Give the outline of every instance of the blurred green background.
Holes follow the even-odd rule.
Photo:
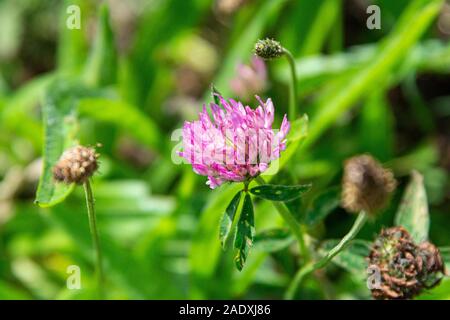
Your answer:
[[[229,82],[236,76],[238,63],[250,63],[254,44],[258,38],[274,37],[294,54],[299,78],[299,110],[310,118],[308,137],[275,179],[292,183],[313,182],[313,188],[302,201],[299,216],[307,212],[313,198],[322,191],[339,186],[343,161],[352,155],[368,152],[392,169],[400,182],[390,207],[366,225],[359,237],[371,240],[382,226],[390,226],[412,169],[418,170],[424,175],[431,217],[431,240],[441,247],[450,245],[450,42],[450,4],[439,0],[266,0],[151,0],[109,1],[79,0],[0,0],[0,299],[87,299],[96,297],[91,242],[82,188],[77,188],[61,203],[44,209],[34,202],[43,159],[57,158],[70,139],[77,138],[84,145],[102,144],[100,172],[93,180],[105,264],[107,299],[280,299],[298,267],[294,245],[269,253],[255,246],[243,271],[239,273],[233,266],[231,250],[223,253],[218,238],[218,220],[233,195],[233,187],[225,186],[213,191],[206,186],[204,177],[196,176],[188,165],[175,165],[171,158],[176,141],[171,141],[172,132],[186,120],[193,120],[203,104],[211,102],[209,87],[212,82],[226,97],[237,97]],[[325,285],[336,299],[365,299],[371,297],[362,275],[353,273],[332,264],[326,268],[326,284],[309,278],[299,290],[297,298],[308,299],[330,298],[321,291]],[[277,125],[287,109],[290,74],[286,60],[268,62],[268,88],[259,94],[274,100]],[[342,237],[355,219],[335,204],[324,220],[309,223],[309,231],[317,240]],[[272,205],[261,201],[255,207],[257,232],[283,224]],[[70,290],[66,288],[67,267],[76,264],[81,270],[82,290]],[[368,30],[366,7],[375,3],[381,8],[381,30]],[[69,29],[66,24],[71,14],[66,8],[76,4],[81,10],[81,29]],[[438,288],[425,294],[423,298],[450,299],[450,282],[445,280]]]

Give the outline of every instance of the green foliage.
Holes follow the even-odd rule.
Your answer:
[[[80,100],[78,104],[78,112],[80,116],[86,116],[101,122],[107,123],[123,130],[140,142],[155,150],[161,151],[165,148],[164,139],[161,134],[158,127],[153,120],[141,112],[138,108],[123,101],[104,98],[86,98]]]
[[[361,240],[353,240],[346,249],[342,250],[332,261],[335,264],[346,270],[353,276],[361,280],[365,279],[367,275],[367,264],[366,259],[369,255],[371,243],[367,241]],[[326,240],[321,246],[319,251],[323,256],[328,252],[334,247],[338,244],[339,240]]]
[[[92,85],[103,86],[112,84],[116,82],[117,68],[117,55],[114,42],[114,38],[109,21],[109,10],[106,5],[102,5],[100,10],[95,43],[87,62],[84,76],[87,83]]]
[[[272,201],[280,201],[284,202],[291,201],[299,197],[304,193],[310,190],[311,185],[297,185],[293,186],[275,185],[261,185],[251,188],[249,191],[253,194],[261,198]]]
[[[389,105],[385,96],[385,88],[371,93],[361,111],[360,129],[361,141],[361,150],[364,152],[368,152],[381,162],[386,161],[392,157],[392,152],[394,143],[393,138],[393,116],[391,110],[391,106]],[[379,146],[383,146],[383,148],[379,148]]]
[[[77,98],[86,92],[78,85],[68,85],[64,83],[56,82],[50,88],[44,101],[43,110],[44,129],[45,135],[44,142],[43,163],[43,170],[37,191],[35,202],[41,206],[51,206],[64,200],[73,189],[74,185],[69,185],[57,183],[53,180],[53,168],[64,151],[68,148],[77,144],[76,137],[78,126],[75,110]]]
[[[307,114],[304,114],[299,118],[294,121],[291,125],[291,128],[288,135],[288,143],[291,143],[304,140],[307,136],[308,130],[308,124],[309,120]]]
[[[256,234],[254,239],[255,247],[256,248],[265,252],[275,252],[284,249],[293,243],[295,240],[291,233],[288,229],[277,228],[275,229],[268,229]]]
[[[339,206],[340,202],[340,197],[341,191],[339,187],[333,187],[321,193],[315,197],[311,205],[306,212],[305,221],[306,224],[312,226],[317,224],[326,218],[333,210]]]
[[[396,215],[395,221],[396,225],[403,226],[411,235],[415,242],[420,243],[428,239],[428,235],[430,222],[426,192],[423,183],[423,176],[419,173],[414,171],[411,176],[411,180],[406,190],[399,208]]]
[[[88,47],[87,40],[82,27],[88,23],[85,14],[88,10],[87,0],[65,0],[64,4],[61,8],[62,12],[60,15],[60,29],[58,51],[58,69],[61,73],[69,75],[78,75],[85,62]],[[66,11],[69,7],[75,5],[80,8],[80,29],[71,29],[66,27],[67,21]]]
[[[234,242],[234,246],[237,250],[235,257],[235,263],[238,270],[240,271],[242,270],[247,259],[251,248],[253,246],[253,242],[255,234],[254,221],[254,213],[253,204],[250,195],[247,193],[245,196],[242,208],[239,219],[237,224],[236,235]]]
[[[220,232],[219,236],[223,249],[224,247],[225,250],[227,241],[230,235],[231,229],[234,219],[237,210],[239,205],[242,193],[242,191],[239,191],[234,197],[231,201],[226,209],[225,213],[224,213],[220,222]]]
[[[350,82],[341,82],[321,97],[316,106],[317,113],[312,122],[309,131],[309,136],[306,142],[306,146],[311,145],[323,132],[339,116],[353,106],[354,102],[365,93],[370,91],[374,83],[381,82],[390,73],[392,69],[402,61],[404,52],[411,48],[423,33],[437,13],[442,3],[441,0],[429,1],[429,2],[418,10],[413,9],[417,5],[418,1],[413,2],[407,13],[410,18],[415,22],[413,26],[404,26],[400,23],[388,38],[381,44],[376,57],[373,61],[353,75]]]

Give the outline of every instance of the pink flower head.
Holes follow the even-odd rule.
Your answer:
[[[257,98],[260,104],[255,110],[231,99],[227,101],[222,97],[217,95],[220,104],[210,103],[211,118],[205,105],[199,115],[199,120],[185,123],[183,127],[183,151],[178,154],[192,165],[194,172],[201,175],[208,176],[207,184],[213,189],[227,181],[241,182],[250,180],[266,170],[271,162],[280,157],[280,152],[286,148],[286,136],[290,129],[290,125],[285,114],[279,132],[272,131],[272,125],[274,118],[274,107],[270,98],[264,103],[258,96]]]
[[[237,96],[246,101],[250,100],[250,99],[255,93],[260,94],[266,90],[267,86],[267,71],[265,63],[263,59],[253,55],[250,65],[243,64],[239,64],[236,71],[237,71],[236,76],[230,81],[230,86],[232,90]]]

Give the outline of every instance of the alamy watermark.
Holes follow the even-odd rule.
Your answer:
[[[381,287],[381,274],[380,269],[377,265],[372,265],[367,268],[366,273],[367,271],[367,288],[371,290],[374,289],[380,289]]]
[[[381,29],[381,10],[379,6],[375,5],[371,5],[367,7],[366,13],[371,15],[367,18],[366,25],[369,30],[371,30],[377,29],[377,30]]]
[[[81,29],[81,10],[79,6],[77,5],[71,5],[67,7],[66,12],[68,16],[66,20],[66,27],[71,30],[76,29]]]
[[[68,276],[66,281],[66,285],[69,290],[80,290],[81,288],[81,270],[79,266],[75,265],[69,265],[66,270],[66,273],[70,276]]]

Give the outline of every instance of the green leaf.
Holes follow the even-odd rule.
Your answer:
[[[73,189],[74,185],[68,185],[61,183],[54,183],[52,170],[64,150],[76,144],[75,135],[77,128],[77,123],[74,111],[75,107],[74,102],[67,93],[71,89],[55,83],[49,88],[48,93],[44,100],[43,108],[44,136],[43,165],[43,171],[39,183],[35,202],[41,206],[51,206],[64,200]]]
[[[339,16],[339,8],[341,5],[339,1],[331,0],[325,0],[319,2],[318,6],[320,7],[317,12],[314,20],[311,24],[310,29],[308,35],[304,41],[301,52],[301,56],[306,56],[319,54],[326,40],[329,33],[337,28]]]
[[[309,128],[309,117],[305,114],[291,123],[291,129],[287,137],[287,147],[280,158],[274,161],[267,171],[266,171],[261,175],[270,180],[274,175],[278,173],[289,161],[294,155],[298,147],[305,141],[308,134]]]
[[[167,216],[175,209],[176,203],[174,197],[163,195],[151,195],[150,189],[147,183],[142,180],[126,180],[123,179],[110,181],[98,180],[93,182],[93,187],[95,191],[96,207],[96,211],[99,216],[118,217],[125,219],[132,219],[138,217],[152,216],[157,217]],[[84,193],[79,190],[76,194],[82,199],[84,199]]]
[[[42,207],[52,206],[64,200],[70,193],[73,189],[75,185],[68,185],[61,183],[54,183],[52,171],[54,166],[64,151],[68,148],[77,144],[76,136],[78,128],[78,121],[76,113],[76,109],[79,99],[86,96],[98,95],[99,92],[84,87],[77,83],[69,82],[62,79],[56,79],[49,87],[47,91],[42,109],[43,114],[44,130],[43,171],[41,175],[37,191],[35,203]]]
[[[4,280],[0,280],[0,299],[3,300],[24,300],[33,299],[33,296],[28,292],[24,289],[20,289]]]
[[[294,217],[297,222],[299,223],[303,223],[304,217],[304,212],[302,209],[302,205],[303,203],[302,198],[299,197],[295,199],[290,201],[285,202],[285,204],[288,209]]]
[[[86,19],[90,16],[87,12],[89,9],[86,0],[64,0],[64,4],[60,7],[60,23],[58,45],[58,54],[57,58],[58,70],[59,71],[69,74],[78,74],[86,59],[87,43],[84,26],[88,23]],[[68,14],[67,11],[69,7],[74,5],[80,7],[80,29],[72,28],[67,27]]]
[[[86,65],[84,77],[88,84],[96,86],[106,86],[115,83],[117,74],[117,54],[115,46],[114,36],[109,21],[109,11],[107,5],[103,5],[100,9],[100,13],[97,26],[97,32],[94,45]]]
[[[311,205],[307,210],[305,218],[305,223],[311,226],[315,225],[326,218],[333,210],[339,206],[340,202],[340,193],[341,191],[339,187],[333,187],[319,194],[313,201]]]
[[[392,109],[386,97],[386,88],[380,87],[373,91],[368,97],[361,111],[361,117],[359,125],[359,133],[361,144],[361,149],[377,158],[380,161],[384,162],[392,158],[392,154],[394,138]]]
[[[265,252],[274,252],[279,251],[287,247],[293,243],[296,239],[292,235],[288,229],[280,228],[275,229],[269,229],[255,235],[254,244],[255,242],[255,247]]]
[[[239,191],[233,198],[226,209],[225,213],[224,213],[220,222],[220,228],[219,237],[223,248],[225,249],[226,247],[226,243],[229,237],[234,218],[241,198],[242,191]]]
[[[395,224],[399,226],[403,226],[411,235],[415,242],[420,243],[428,239],[429,227],[430,223],[426,193],[423,181],[423,176],[416,171],[412,171],[411,179],[406,189],[401,203],[395,218]]]
[[[371,243],[367,241],[363,240],[356,239],[351,241],[347,248],[346,248],[333,258],[332,262],[356,276],[361,279],[365,279],[367,274],[367,266],[366,258],[370,254]],[[319,254],[324,256],[339,243],[340,240],[328,240],[323,242],[323,243],[319,249]]]
[[[0,57],[13,57],[20,48],[21,42],[23,38],[23,33],[25,32],[24,19],[25,13],[23,12],[25,7],[21,4],[14,3],[9,1],[0,1]],[[3,64],[2,67],[3,70]]]
[[[272,201],[290,201],[295,199],[299,197],[304,193],[310,190],[312,184],[308,184],[304,185],[287,186],[281,185],[261,185],[250,189],[251,193],[261,198]]]
[[[416,298],[414,299],[421,300],[450,300],[450,278],[447,277],[443,279],[442,280],[439,285],[431,289],[426,290]]]
[[[241,271],[244,265],[249,253],[251,246],[252,248],[255,233],[254,222],[254,214],[252,201],[250,195],[247,193],[245,196],[243,205],[242,209],[237,226],[237,230],[235,239],[234,246],[237,250],[235,258],[235,263],[238,270]]]
[[[103,254],[105,273],[109,281],[118,283],[129,292],[130,296],[136,299],[142,299],[146,297],[155,297],[160,278],[154,276],[152,286],[148,286],[142,279],[147,279],[152,278],[152,273],[157,272],[150,266],[143,264],[141,260],[136,257],[136,252],[126,247],[115,239],[110,237],[105,231],[100,234],[100,243]],[[82,217],[81,212],[85,208],[79,207],[69,206],[66,202],[58,206],[51,208],[51,214],[44,215],[50,225],[54,225],[63,230],[77,245],[82,256],[89,261],[93,258],[92,251],[92,242],[89,230],[88,220],[86,216]],[[133,267],[133,272],[128,272],[132,265]],[[167,289],[167,283],[165,289]]]
[[[156,123],[140,111],[137,107],[122,101],[115,100],[104,98],[86,98],[79,101],[78,108],[79,115],[86,115],[100,121],[112,124],[117,127],[122,129],[142,143],[153,149],[161,151],[164,146],[164,139]]]
[[[35,112],[36,102],[42,100],[48,87],[55,80],[55,74],[50,73],[34,78],[29,81],[19,89],[14,92],[5,102],[4,107],[0,111],[0,127],[6,130],[11,130],[15,136],[23,137],[31,141],[37,150],[42,150],[42,134],[41,119],[32,116]]]
[[[307,137],[309,119],[306,113],[299,118],[292,122],[290,131],[287,138],[288,143],[291,143],[295,141],[301,140]]]

